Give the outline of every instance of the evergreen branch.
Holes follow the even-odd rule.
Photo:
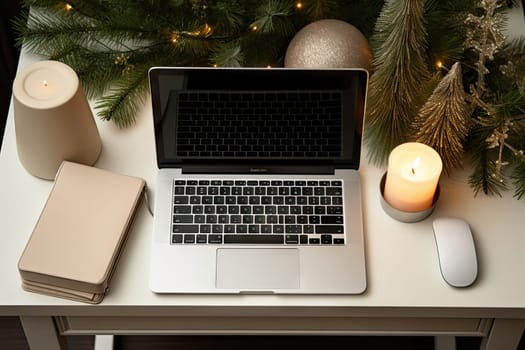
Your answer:
[[[59,51],[72,45],[73,43],[77,45],[95,49],[105,49],[122,47],[124,42],[136,37],[136,32],[129,31],[127,28],[109,28],[102,26],[97,26],[75,13],[67,14],[48,12],[44,12],[37,15],[32,15],[28,18],[27,23],[22,19],[16,22],[16,29],[19,34],[18,45],[24,44],[29,51],[36,52],[50,56],[54,55],[54,51]]]
[[[475,158],[476,166],[469,180],[469,182],[477,194],[480,190],[489,195],[500,195],[500,190],[507,190],[505,168],[520,169],[525,160],[522,152],[525,145],[525,120],[523,114],[525,110],[525,97],[515,91],[510,91],[499,97],[497,103],[492,106],[493,113],[476,118],[476,124],[472,130],[468,144],[472,147],[471,152]],[[519,186],[515,189],[519,192],[520,184],[520,176],[517,183],[515,170],[511,178]]]
[[[338,1],[334,0],[305,0],[303,6],[304,6],[307,17],[310,21],[314,21],[324,19],[333,18],[337,18],[339,13],[339,6]]]
[[[293,3],[288,0],[281,1],[273,0],[267,0],[266,3],[260,5],[257,10],[257,19],[249,26],[258,33],[281,33],[281,35],[288,36],[294,32],[294,28],[293,24],[289,18],[292,15]]]
[[[492,196],[496,195],[501,197],[501,191],[508,189],[503,181],[495,176],[496,171],[495,164],[495,157],[491,156],[490,151],[486,148],[484,148],[475,153],[475,165],[474,170],[470,176],[468,181],[470,186],[473,188],[475,195],[478,195],[480,191],[487,195]]]
[[[191,57],[178,50],[173,49],[171,46],[154,46],[154,50],[142,52],[138,55],[134,56],[134,62],[127,62],[123,67],[120,78],[116,79],[106,95],[97,100],[95,108],[98,110],[97,114],[102,120],[112,121],[118,126],[123,128],[132,125],[135,121],[134,117],[139,108],[143,103],[146,91],[148,90],[148,70],[155,65],[161,66],[178,65],[182,66],[187,65]]]
[[[17,39],[17,45],[21,47],[23,44],[30,51],[43,53],[44,54],[51,52],[56,47],[61,48],[69,46],[73,42],[78,42],[75,38],[75,33],[85,33],[92,30],[91,26],[85,23],[82,18],[72,21],[66,17],[60,16],[55,13],[45,12],[35,14],[28,14],[16,20],[14,28],[19,35]]]
[[[35,52],[39,51],[46,53],[52,51],[54,47],[66,46],[70,41],[83,46],[92,48],[116,50],[120,48],[130,49],[125,43],[134,47],[138,44],[143,45],[149,41],[157,40],[162,29],[158,24],[158,20],[153,20],[149,16],[143,17],[139,13],[135,13],[136,9],[128,9],[125,14],[118,10],[120,6],[112,6],[104,14],[91,18],[75,8],[66,11],[63,7],[56,7],[40,9],[30,16],[19,20],[16,27],[20,39],[25,39],[25,43],[28,49]],[[185,27],[173,19],[170,24],[174,24],[179,28]],[[192,29],[193,23],[185,25]],[[81,8],[87,7],[82,0],[80,3],[84,4]],[[90,1],[95,4],[100,1]],[[19,41],[19,46],[24,42]],[[94,9],[89,10],[96,13]]]
[[[246,66],[264,67],[269,66],[282,66],[284,61],[284,53],[289,42],[288,38],[275,35],[261,33],[256,35],[246,35],[241,37],[241,43]],[[261,51],[260,47],[265,47],[265,49]]]
[[[54,6],[58,7],[64,7],[65,4],[69,5],[69,11],[74,11],[74,13],[80,15],[85,18],[90,18],[90,19],[99,21],[103,20],[107,20],[109,15],[114,7],[110,2],[106,2],[97,0],[68,0],[67,2],[63,1],[54,1],[57,5]],[[42,3],[42,0],[37,1]],[[47,3],[49,1],[43,1]]]
[[[98,110],[97,114],[100,118],[107,121],[112,120],[118,127],[127,127],[134,123],[136,113],[143,102],[144,98],[144,93],[147,89],[147,75],[148,69],[141,68],[135,71],[115,82],[114,87],[110,89],[109,94],[99,99],[94,108]]]
[[[116,63],[119,57],[118,53],[110,52],[91,51],[81,47],[75,47],[69,54],[62,56],[50,57],[53,59],[59,60],[70,66],[76,71],[83,85],[87,98],[94,98],[107,92],[108,86],[111,82],[121,77],[122,71],[126,68]]]
[[[467,15],[466,12],[473,7],[474,0],[454,1],[456,0],[430,0],[425,3],[425,16],[427,23],[428,42],[432,43],[429,47],[428,53],[430,68],[442,70],[440,66],[449,67],[455,62],[460,62],[463,58],[465,34],[464,33],[463,23]],[[457,35],[444,35],[444,33],[454,33]]]
[[[513,181],[513,185],[515,189],[514,196],[516,198],[519,200],[525,198],[525,161],[521,160],[516,166],[511,176],[511,178]],[[523,154],[520,155],[523,157]]]
[[[453,169],[461,166],[463,162],[464,149],[463,144],[469,129],[470,109],[466,102],[466,95],[463,89],[462,80],[462,71],[459,63],[455,63],[447,74],[441,81],[436,88],[433,93],[419,111],[413,123],[413,128],[416,133],[416,141],[424,143],[435,149],[440,155],[443,161],[443,167],[446,173],[450,174]]]
[[[374,29],[374,25],[384,3],[384,0],[354,0],[350,3],[345,2],[343,7],[339,1],[337,4],[330,12],[334,12],[327,18],[343,19],[349,23],[353,24],[357,28],[368,38],[372,36]],[[309,7],[305,6],[307,10]],[[315,18],[314,16],[309,18]]]
[[[365,141],[368,146],[368,156],[370,161],[378,165],[385,163],[391,150],[396,146],[406,140],[408,131],[417,110],[416,104],[421,83],[429,78],[424,57],[424,49],[426,45],[426,35],[423,14],[423,2],[419,0],[405,0],[401,1],[391,0],[386,2],[376,24],[375,33],[371,40],[374,57],[372,64],[374,73],[370,79],[365,132]]]
[[[237,1],[220,1],[210,5],[210,13],[209,17],[213,20],[209,23],[212,28],[214,28],[214,32],[219,34],[237,32],[242,31],[247,25],[244,18],[246,13]]]
[[[211,58],[211,60],[215,66],[224,67],[242,67],[244,64],[245,58],[242,52],[241,46],[239,42],[235,42],[231,41],[217,46],[213,51]]]

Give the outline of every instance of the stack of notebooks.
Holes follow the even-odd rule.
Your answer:
[[[119,174],[87,166],[65,161],[59,170],[52,190],[19,261],[18,266],[24,290],[90,303],[100,303],[104,297],[128,232],[145,189],[145,183],[143,179]]]

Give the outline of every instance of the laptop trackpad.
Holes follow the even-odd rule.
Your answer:
[[[240,249],[232,248],[217,249],[217,264],[216,287],[222,289],[257,290],[288,289],[299,288],[299,252],[297,249],[245,248]]]

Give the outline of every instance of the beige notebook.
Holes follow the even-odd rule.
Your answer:
[[[93,303],[97,303],[101,301],[107,289],[110,278],[145,188],[144,180],[136,177],[126,176],[95,168],[70,162],[63,162],[57,174],[53,188],[19,261],[18,266],[24,289],[31,291]]]

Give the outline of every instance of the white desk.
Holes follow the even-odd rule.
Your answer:
[[[13,114],[11,109],[0,157],[0,315],[20,315],[31,349],[59,349],[59,334],[280,334],[455,335],[483,336],[483,348],[502,349],[515,348],[525,327],[525,201],[517,201],[509,191],[503,198],[474,197],[466,182],[467,172],[441,180],[441,196],[434,213],[424,221],[412,224],[397,222],[385,214],[380,206],[378,185],[384,170],[368,165],[364,155],[361,171],[362,180],[368,281],[368,290],[361,296],[265,296],[155,295],[147,287],[152,219],[144,207],[140,210],[111,284],[111,290],[102,303],[94,306],[26,292],[20,286],[17,262],[52,186],[51,182],[35,178],[26,172],[19,163],[16,151]],[[97,121],[103,142],[103,153],[95,166],[123,173],[143,177],[149,184],[150,198],[156,194],[153,182],[156,166],[151,112],[148,101],[137,117],[137,125],[121,131],[110,123]],[[472,225],[479,258],[480,273],[477,282],[470,288],[458,289],[448,286],[441,277],[431,223],[433,218],[448,215],[462,216]],[[38,58],[24,53],[20,62],[20,70]]]

